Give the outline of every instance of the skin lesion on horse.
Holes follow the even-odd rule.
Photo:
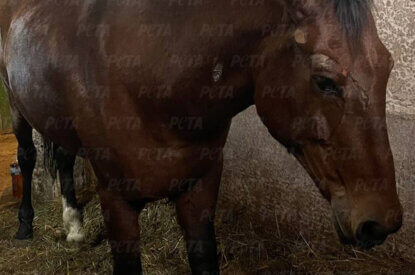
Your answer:
[[[147,203],[168,197],[176,204],[177,220],[183,230],[187,246],[189,263],[193,274],[219,274],[214,221],[223,165],[223,151],[233,117],[253,104],[272,136],[290,151],[309,174],[331,207],[334,217],[334,224],[341,242],[367,248],[378,245],[401,227],[403,211],[397,194],[394,164],[386,126],[386,87],[392,65],[391,56],[378,37],[368,0],[276,1],[262,1],[260,5],[248,5],[250,1],[201,1],[200,5],[183,6],[177,1],[170,5],[155,1],[140,1],[139,7],[108,1],[82,1],[64,9],[45,0],[0,1],[0,26],[3,34],[1,69],[2,79],[8,79],[7,88],[11,100],[14,131],[19,144],[19,163],[22,170],[24,189],[19,214],[18,239],[32,238],[34,212],[31,202],[31,181],[36,155],[32,139],[32,126],[59,148],[54,151],[64,199],[64,221],[68,229],[68,240],[82,240],[82,209],[76,202],[73,178],[73,162],[77,154],[90,160],[99,181],[98,191],[113,257],[115,274],[141,274],[139,215]],[[156,35],[147,25],[162,21],[168,28],[168,34]],[[211,21],[218,26],[232,24],[232,33],[205,27]],[[45,15],[50,23],[47,34],[35,26]],[[60,119],[69,117],[77,120],[68,127],[60,127]],[[64,56],[76,56],[76,62],[54,62]],[[32,97],[30,91],[42,86],[42,97]],[[232,97],[225,96],[222,87],[231,87]],[[98,96],[94,86],[105,92],[105,96]],[[160,87],[168,87],[167,96],[160,92]],[[96,155],[100,148],[105,153]]]

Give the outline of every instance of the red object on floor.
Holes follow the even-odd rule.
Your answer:
[[[19,163],[14,163],[10,165],[10,170],[12,178],[12,184],[13,196],[18,199],[20,199],[22,198],[23,188],[23,179],[20,168],[18,164]]]

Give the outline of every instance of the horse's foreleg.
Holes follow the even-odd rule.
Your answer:
[[[218,274],[219,270],[214,223],[215,211],[222,169],[222,160],[218,164],[189,191],[183,194],[176,199],[176,206],[178,221],[184,231],[188,254],[189,262],[193,274]]]
[[[60,146],[56,153],[57,168],[59,172],[59,177],[61,185],[62,202],[63,210],[63,220],[64,226],[68,233],[67,237],[67,241],[81,242],[84,238],[84,234],[82,229],[83,221],[83,217],[82,208],[77,202],[75,192],[75,185],[73,175],[75,160],[75,156],[69,154],[62,148]]]
[[[34,211],[32,206],[31,189],[32,176],[36,161],[36,150],[32,138],[32,128],[16,110],[12,109],[13,126],[15,135],[18,141],[18,161],[21,169],[23,180],[23,195],[18,214],[19,222],[19,229],[15,236],[16,239],[31,239],[33,236],[33,227]]]
[[[144,204],[134,205],[131,204],[120,196],[108,190],[100,189],[99,193],[104,220],[107,228],[111,247],[114,263],[114,274],[141,274],[142,270],[139,246],[139,224],[138,222],[139,214],[144,207]]]

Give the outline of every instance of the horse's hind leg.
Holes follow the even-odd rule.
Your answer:
[[[21,170],[23,178],[23,195],[18,214],[19,222],[19,228],[15,237],[20,240],[27,239],[31,239],[33,236],[33,227],[34,211],[32,206],[31,189],[32,176],[36,161],[36,150],[32,138],[32,128],[16,109],[12,108],[13,129],[18,142],[18,160]]]
[[[67,153],[63,148],[59,147],[56,152],[56,156],[57,168],[59,173],[59,177],[61,185],[61,189],[63,209],[63,220],[64,226],[68,233],[67,237],[67,241],[72,242],[81,242],[84,238],[84,234],[82,229],[83,221],[82,208],[77,202],[75,192],[75,187],[73,175],[75,160],[76,157],[72,155]]]

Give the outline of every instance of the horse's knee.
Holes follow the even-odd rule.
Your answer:
[[[180,225],[184,231],[189,261],[193,274],[219,274],[219,267],[217,255],[217,246],[213,221],[198,222],[192,219],[185,221],[181,221]]]
[[[27,179],[31,179],[33,171],[35,167],[37,154],[36,149],[36,148],[33,143],[25,145],[21,145],[19,142],[18,151],[17,153],[19,165],[21,169],[23,178],[27,180]]]
[[[99,188],[99,193],[104,220],[107,228],[114,262],[114,274],[141,274],[142,270],[140,256],[140,239],[139,214],[146,204],[140,201],[135,203],[126,200],[122,197],[112,192],[106,188]]]
[[[214,226],[214,212],[213,207],[209,207],[205,208],[204,205],[197,205],[196,203],[194,208],[189,207],[183,203],[183,199],[177,201],[176,206],[179,225],[181,226],[184,232],[190,266],[193,274],[219,274],[219,267],[217,253],[216,240]]]
[[[214,233],[209,234],[211,235],[195,238],[190,238],[189,235],[186,239],[186,243],[189,261],[193,274],[219,274],[219,267],[217,251],[216,242]]]
[[[83,220],[82,209],[80,209],[69,204],[65,198],[62,199],[63,213],[63,222],[65,230],[68,232],[67,239],[68,242],[82,242],[84,239],[83,224]]]

